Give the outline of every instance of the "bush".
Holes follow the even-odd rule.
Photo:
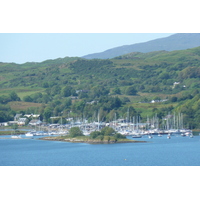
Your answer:
[[[72,127],[69,131],[69,136],[71,137],[84,136],[82,132],[79,127]]]
[[[99,135],[95,138],[102,141],[103,141],[104,137],[103,135]]]
[[[119,133],[117,133],[113,136],[117,139],[125,139],[127,137]]]
[[[178,98],[174,96],[170,99],[171,101],[172,102],[177,102]]]
[[[129,95],[136,95],[137,93],[137,91],[134,86],[131,86],[126,89],[126,94]]]
[[[33,102],[33,100],[30,96],[26,95],[28,96],[24,96],[23,101],[28,102]]]
[[[113,135],[115,132],[116,131],[112,128],[107,126],[105,127],[101,130],[101,132],[104,136],[107,135],[105,136]]]
[[[101,133],[100,131],[94,131],[90,133],[90,138],[93,139],[97,138]]]

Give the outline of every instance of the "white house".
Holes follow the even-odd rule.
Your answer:
[[[30,118],[28,117],[39,118],[40,116],[40,114],[26,114],[23,116]]]
[[[1,124],[0,122],[0,126],[8,126],[9,125],[8,122],[2,122]]]
[[[174,85],[176,85],[180,84],[180,82],[174,82]]]
[[[151,103],[159,103],[161,101],[159,100],[152,100]]]
[[[28,117],[28,118],[32,116],[32,114],[25,114],[24,117]]]
[[[14,118],[14,121],[17,121],[20,117],[22,114],[16,114]]]
[[[40,116],[40,114],[32,114],[32,117],[35,118],[39,118]]]
[[[30,125],[34,126],[39,125],[43,122],[39,120],[32,120],[29,122],[29,126]]]
[[[18,121],[10,121],[8,122],[9,124],[10,125],[18,124]]]
[[[20,126],[24,126],[26,124],[27,120],[27,118],[19,118],[18,121],[18,125]]]

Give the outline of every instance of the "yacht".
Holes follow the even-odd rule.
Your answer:
[[[28,137],[33,137],[35,135],[31,132],[28,132],[24,135]]]
[[[132,135],[132,138],[141,138],[143,136],[140,134],[136,134]]]

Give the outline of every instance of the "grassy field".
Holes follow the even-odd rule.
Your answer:
[[[20,98],[24,98],[22,97],[33,94],[39,92],[43,92],[44,90],[44,88],[34,87],[18,87],[14,88],[8,88],[0,89],[0,95],[8,95],[13,91],[15,91]]]
[[[16,111],[27,110],[27,109],[32,107],[37,108],[41,107],[43,105],[40,103],[27,102],[17,101],[13,101],[15,102],[10,102],[8,103],[12,110]]]
[[[133,103],[132,106],[138,111],[142,113],[142,117],[144,117],[144,118],[148,116],[150,116],[154,113],[153,112],[152,113],[153,109],[159,109],[173,106],[174,107],[178,104],[174,103],[172,104],[156,103]]]

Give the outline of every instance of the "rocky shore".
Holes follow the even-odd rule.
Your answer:
[[[74,138],[70,138],[54,137],[45,137],[43,138],[39,138],[40,140],[57,141],[69,142],[76,143],[81,143],[98,144],[106,144],[123,143],[144,143],[147,141],[139,141],[127,139],[111,140],[107,141],[109,140],[103,140],[93,139],[89,139],[85,138],[85,139]]]

